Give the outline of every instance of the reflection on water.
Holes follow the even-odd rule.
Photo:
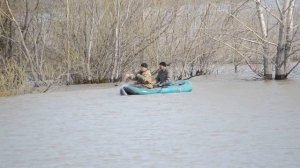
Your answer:
[[[82,167],[121,168],[131,168],[150,167],[159,168],[176,167],[181,168],[185,167],[192,168],[206,167],[213,168],[228,167],[232,168],[239,167],[248,168],[265,167],[280,168],[284,167],[295,168],[300,167],[300,114],[299,110],[300,96],[300,81],[246,81],[235,78],[226,80],[225,78],[202,77],[192,80],[194,89],[192,93],[120,97],[118,88],[73,90],[74,91],[19,96],[0,99],[0,168],[7,168]]]

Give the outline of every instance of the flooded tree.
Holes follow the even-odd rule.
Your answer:
[[[294,66],[290,66],[290,58],[296,54],[299,50],[297,43],[299,41],[298,37],[299,35],[297,30],[298,26],[293,25],[295,21],[294,17],[295,1],[291,0],[277,1],[279,0],[269,1],[253,0],[255,1],[245,1],[239,5],[235,6],[234,9],[227,13],[229,19],[233,20],[236,26],[235,29],[231,29],[230,34],[231,37],[229,41],[233,41],[238,39],[248,44],[241,46],[234,46],[227,43],[225,44],[230,48],[238,52],[239,54],[252,70],[257,74],[267,79],[273,79],[273,66],[275,70],[275,79],[277,80],[286,79],[288,75],[292,72],[299,63],[294,64]],[[245,32],[242,36],[237,37],[235,34],[239,34],[241,32]],[[247,52],[253,53],[248,56]],[[247,15],[252,17],[247,17]]]
[[[294,39],[295,33],[294,35],[295,30],[294,23],[294,14],[295,0],[285,0],[282,8],[281,9],[277,0],[277,4],[280,17],[279,27],[278,38],[278,42],[276,58],[276,70],[275,79],[281,80],[282,79],[286,79],[289,74],[288,69],[288,65],[291,54],[292,56],[291,52],[293,52],[293,48],[292,44],[293,44],[295,37]]]

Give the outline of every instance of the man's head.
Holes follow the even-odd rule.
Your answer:
[[[165,62],[160,62],[159,67],[159,68],[163,70],[166,69],[166,65],[167,66]]]
[[[146,63],[142,63],[141,66],[141,71],[143,71],[143,72],[148,70],[148,65]]]

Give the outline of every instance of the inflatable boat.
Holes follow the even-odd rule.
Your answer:
[[[192,90],[192,85],[190,81],[186,80],[178,80],[178,81],[171,83],[170,82],[167,86],[154,88],[150,89],[133,85],[122,86],[120,90],[120,94],[123,95],[145,95],[149,94],[166,93],[172,93],[187,92],[191,92]]]

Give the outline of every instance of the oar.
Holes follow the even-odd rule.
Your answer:
[[[124,89],[124,87],[121,87],[120,91],[120,95],[125,96],[127,96],[128,95]]]
[[[121,82],[117,85],[116,83],[116,86],[120,86],[120,93],[123,97],[124,94],[125,96],[128,95],[124,88],[126,86],[130,85],[130,82],[123,82],[125,81]]]

